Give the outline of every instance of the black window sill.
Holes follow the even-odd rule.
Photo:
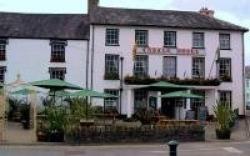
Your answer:
[[[66,63],[66,61],[49,61],[52,63]]]
[[[176,46],[172,46],[164,45],[164,48],[169,48],[176,49],[177,47]]]
[[[105,46],[110,46],[113,47],[111,46],[116,47],[121,45],[119,44],[105,44]]]
[[[203,49],[204,51],[205,47],[192,47],[192,49]]]
[[[135,46],[143,48],[150,47],[148,45],[137,45]]]
[[[233,50],[230,48],[228,49],[219,49],[222,50]]]

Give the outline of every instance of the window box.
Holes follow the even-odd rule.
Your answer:
[[[147,76],[145,77],[127,76],[126,75],[125,80],[124,78],[125,84],[134,85],[146,85],[154,83],[160,81],[164,81],[180,85],[197,86],[216,86],[220,85],[221,81],[218,79],[188,79],[170,78],[161,77],[157,78],[151,78]]]
[[[104,80],[119,80],[119,74],[115,73],[105,73],[104,78]]]
[[[220,77],[220,80],[224,82],[232,82],[232,80],[231,76],[225,76],[227,75]]]

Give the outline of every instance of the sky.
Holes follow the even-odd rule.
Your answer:
[[[215,10],[215,15],[216,17],[245,27],[250,29],[250,4],[249,0],[100,0],[100,5],[103,6],[115,7],[138,8],[152,9],[169,10],[181,10],[198,11],[201,7],[205,6],[211,9]],[[22,12],[45,13],[87,13],[87,0],[0,0],[0,11],[15,12]],[[246,64],[250,65],[250,32],[245,35],[245,38]]]

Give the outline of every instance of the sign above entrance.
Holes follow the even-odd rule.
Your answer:
[[[140,54],[155,55],[182,55],[199,56],[205,56],[205,49],[196,49],[180,48],[175,48],[159,47],[137,47],[136,50],[136,54]]]

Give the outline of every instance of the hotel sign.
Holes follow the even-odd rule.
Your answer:
[[[136,50],[136,54],[140,54],[155,55],[181,55],[198,56],[205,56],[205,49],[195,49],[179,48],[174,48],[158,47],[137,47]]]

